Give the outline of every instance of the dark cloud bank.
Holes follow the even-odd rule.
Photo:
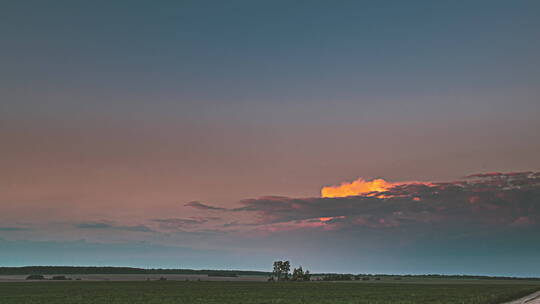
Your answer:
[[[375,228],[382,228],[441,225],[461,227],[470,225],[481,227],[536,227],[540,222],[540,173],[525,172],[521,173],[499,173],[469,175],[466,180],[442,183],[408,184],[399,185],[377,195],[355,196],[339,198],[294,198],[273,196],[242,200],[241,207],[229,209],[215,207],[198,202],[193,202],[186,204],[197,209],[233,212],[251,212],[257,214],[258,224],[270,224],[327,218],[334,218],[324,222],[328,225],[333,225],[338,229],[355,226],[363,226]]]
[[[520,172],[516,173],[495,173],[471,175],[460,181],[417,184],[403,184],[376,195],[335,198],[294,198],[273,196],[242,200],[239,207],[227,209],[216,207],[198,202],[189,204],[203,212],[234,214],[245,213],[252,215],[252,223],[243,223],[252,233],[267,232],[259,243],[281,243],[285,254],[300,259],[317,261],[327,257],[327,268],[345,269],[348,262],[355,269],[367,271],[423,273],[429,272],[528,275],[540,275],[540,172]]]

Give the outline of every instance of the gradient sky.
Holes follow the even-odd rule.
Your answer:
[[[43,1],[9,0],[0,2],[0,264],[4,265],[60,264],[159,267],[269,269],[274,259],[285,258],[316,271],[411,273],[460,273],[540,276],[540,250],[535,237],[540,234],[540,201],[536,174],[519,175],[520,189],[513,175],[487,176],[474,183],[465,177],[474,173],[540,171],[540,7],[539,1],[153,1]],[[420,181],[432,183],[417,199],[427,203],[443,192],[439,183],[460,180],[458,193],[437,197],[442,210],[411,208],[414,196],[402,204],[386,198],[357,197],[353,207],[342,208],[343,199],[325,199],[323,209],[317,209],[321,187],[358,179],[383,178],[391,182]],[[484,185],[478,202],[469,183]],[[383,204],[365,210],[374,198]],[[315,220],[320,217],[333,217],[328,222]],[[276,210],[261,206],[282,206]]]

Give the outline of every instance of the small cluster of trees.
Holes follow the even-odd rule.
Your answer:
[[[272,275],[269,280],[272,281],[310,281],[311,277],[309,270],[304,271],[301,266],[293,269],[292,275],[289,274],[290,270],[290,261],[275,261],[273,264],[273,270]]]

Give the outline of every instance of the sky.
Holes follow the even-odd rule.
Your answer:
[[[284,259],[318,272],[487,274],[492,275],[540,276],[540,175],[540,65],[540,3],[536,1],[257,1],[56,1],[4,0],[0,4],[0,266],[45,265],[89,265],[270,270],[273,260]]]

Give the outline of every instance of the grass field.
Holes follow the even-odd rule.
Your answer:
[[[207,303],[211,304],[244,303],[324,303],[328,304],[399,303],[407,304],[418,303],[499,303],[525,295],[540,289],[540,285],[532,285],[528,283],[491,283],[487,282],[465,283],[370,283],[309,282],[303,283],[229,282],[190,282],[168,281],[133,282],[36,282],[0,283],[0,304],[52,303],[162,303]]]

